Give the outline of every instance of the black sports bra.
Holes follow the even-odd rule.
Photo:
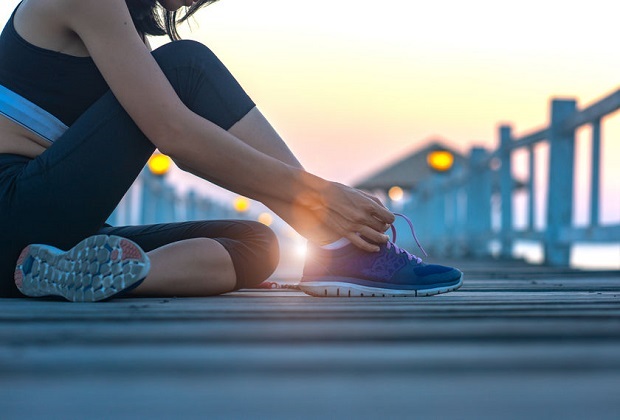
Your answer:
[[[101,74],[90,57],[76,57],[35,46],[23,39],[16,31],[14,25],[14,18],[17,7],[0,35],[0,85],[33,103],[54,116],[68,127],[89,107],[109,89]]]

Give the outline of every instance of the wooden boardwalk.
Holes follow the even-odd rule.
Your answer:
[[[465,284],[458,292],[427,298],[312,298],[294,290],[252,290],[206,299],[122,299],[96,304],[74,304],[54,301],[0,300],[0,419],[171,418],[345,418],[435,418],[620,419],[620,272],[586,272],[530,266],[516,262],[454,262],[466,272]]]

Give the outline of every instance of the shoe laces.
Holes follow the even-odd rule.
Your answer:
[[[396,233],[396,229],[392,223],[390,226],[392,234],[392,241],[388,241],[386,248],[391,249],[393,248],[396,254],[405,254],[410,261],[415,260],[417,264],[421,264],[422,260],[423,259],[411,253],[406,250],[399,247],[395,244],[397,235]],[[421,245],[416,235],[415,230],[413,224],[410,219],[406,216],[402,214],[398,213],[394,213],[395,216],[401,217],[407,222],[409,226],[414,239],[417,245],[426,257],[428,257],[428,255]]]

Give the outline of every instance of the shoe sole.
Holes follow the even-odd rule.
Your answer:
[[[143,281],[150,269],[149,258],[139,246],[130,240],[116,236],[96,235],[84,240],[66,252],[51,246],[35,244],[25,248],[18,259],[14,277],[16,286],[25,295],[32,297],[59,296],[74,302],[93,302],[105,300],[136,287]]]
[[[344,282],[300,282],[299,287],[306,294],[317,297],[423,297],[446,293],[456,290],[462,286],[463,280],[462,274],[457,283],[451,285],[427,289],[415,290],[402,290],[370,287]]]

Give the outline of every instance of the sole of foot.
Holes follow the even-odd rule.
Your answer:
[[[139,246],[126,238],[104,235],[95,235],[82,241],[66,252],[52,246],[35,244],[27,246],[19,256],[14,276],[15,284],[24,295],[32,297],[59,296],[73,302],[93,302],[105,300],[133,289],[141,283],[149,272],[150,266],[149,258]]]

